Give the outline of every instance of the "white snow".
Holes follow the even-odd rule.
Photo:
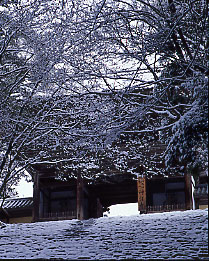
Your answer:
[[[0,259],[61,259],[89,259],[93,260],[110,259],[116,260],[123,259],[171,259],[186,259],[208,259],[208,210],[191,210],[191,211],[141,215],[126,217],[114,217],[95,219],[84,221],[73,220],[42,223],[8,225],[0,231]]]
[[[110,211],[109,213],[105,213],[109,216],[107,217],[122,216],[130,216],[139,214],[138,207],[138,203],[131,203],[127,204],[120,204],[114,205],[110,207]]]

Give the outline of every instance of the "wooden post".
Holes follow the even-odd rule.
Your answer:
[[[97,198],[97,218],[102,217],[103,217],[103,208],[101,202],[99,198]]]
[[[39,177],[38,173],[36,173],[34,174],[34,178],[33,195],[33,221],[36,222],[39,220],[39,216],[40,200],[40,190],[39,181]]]
[[[147,212],[147,207],[146,190],[146,181],[147,183],[146,177],[141,178],[140,176],[138,179],[137,185],[138,189],[138,210],[139,210],[141,214]]]
[[[192,188],[191,175],[187,174],[184,175],[185,179],[185,201],[186,209],[189,210],[193,208],[192,195]]]
[[[83,180],[80,173],[78,173],[77,178],[77,219],[82,220],[84,220],[84,187]]]

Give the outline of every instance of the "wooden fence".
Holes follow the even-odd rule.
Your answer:
[[[59,212],[54,212],[44,213],[43,217],[39,220],[49,221],[58,220],[76,219],[77,218],[77,214],[76,210],[69,210],[71,211]]]
[[[167,212],[181,210],[186,210],[186,205],[184,204],[174,204],[172,205],[165,205],[149,206],[147,208],[147,213],[162,212]]]

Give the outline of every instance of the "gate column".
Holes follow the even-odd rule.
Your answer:
[[[84,187],[83,180],[80,173],[78,173],[77,178],[77,219],[82,220],[84,220]]]
[[[139,177],[137,182],[138,192],[138,209],[140,212],[140,214],[147,213],[147,195],[146,197],[147,191],[147,178],[145,177]]]
[[[33,198],[33,221],[36,222],[39,220],[39,214],[40,210],[39,212],[40,206],[40,189],[39,178],[39,174],[37,173],[35,173],[34,176]]]
[[[191,175],[187,174],[184,175],[185,181],[185,200],[186,208],[187,210],[191,210],[193,208],[192,195],[192,188]]]

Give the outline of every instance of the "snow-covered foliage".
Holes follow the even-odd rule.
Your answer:
[[[181,164],[188,167],[191,171],[193,175],[197,175],[200,170],[208,170],[208,80],[201,75],[197,75],[195,79],[188,83],[188,87],[187,89],[193,92],[192,99],[190,107],[180,118],[175,124],[172,129],[172,135],[170,139],[168,144],[167,151],[166,160],[168,160],[167,165]]]
[[[59,77],[63,71],[59,69],[60,58],[59,55],[63,52],[64,37],[59,18],[56,14],[56,8],[51,1],[46,4],[41,4],[37,1],[30,1],[30,3],[23,2],[23,4],[14,5],[8,2],[3,3],[5,7],[0,9],[0,88],[0,118],[1,122],[0,139],[1,148],[0,157],[0,197],[5,197],[8,192],[10,192],[12,185],[20,179],[22,171],[33,162],[42,159],[43,151],[50,140],[51,136],[49,134],[53,133],[55,141],[58,127],[54,126],[58,109],[56,97],[61,90]],[[33,144],[40,145],[43,140],[44,136],[46,140],[31,157],[27,153],[26,147],[33,152]],[[48,102],[51,101],[55,99],[54,103]],[[51,117],[53,121],[48,121]],[[52,147],[49,146],[48,150]]]
[[[208,42],[207,34],[208,26],[208,1],[175,1],[171,0],[157,1],[140,0],[76,1],[32,1],[0,1],[0,119],[1,123],[0,136],[0,196],[4,197],[13,183],[18,181],[23,169],[35,164],[55,165],[59,178],[62,173],[75,176],[78,171],[88,176],[115,171],[152,175],[158,172],[168,175],[172,170],[184,172],[186,168],[192,170],[206,168],[208,138],[206,125],[208,120],[207,110],[208,106],[207,98]]]
[[[116,138],[122,133],[137,135],[143,140],[156,138],[158,142],[167,145],[167,149],[161,154],[161,158],[167,166],[168,174],[172,169],[183,172],[190,170],[192,172],[207,168],[208,149],[208,78],[208,40],[207,36],[208,26],[208,3],[204,1],[175,1],[171,0],[165,1],[122,1],[118,0],[114,6],[111,1],[101,4],[102,8],[98,14],[97,29],[93,34],[99,38],[110,52],[107,51],[106,69],[103,75],[112,91],[117,93],[117,101],[120,105],[120,114],[115,113],[112,121],[109,125],[110,133]],[[111,64],[113,53],[115,65]],[[153,144],[147,145],[151,151]],[[127,161],[123,159],[122,168]],[[122,154],[116,161],[121,161]],[[141,159],[143,154],[142,152],[138,159]],[[145,165],[143,160],[141,165]],[[146,159],[150,162],[150,158]]]

